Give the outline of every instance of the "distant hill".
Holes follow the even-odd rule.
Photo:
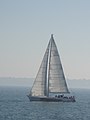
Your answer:
[[[69,79],[67,81],[69,87],[72,88],[81,88],[90,89],[90,79],[71,79],[73,80]]]
[[[10,77],[0,77],[0,86],[26,86],[31,87],[33,85],[34,79],[35,78],[18,78],[12,77],[14,78]],[[90,89],[90,80],[84,79],[76,79],[70,80],[72,79],[68,79],[66,80],[69,88],[83,88]]]
[[[0,77],[0,86],[30,86],[31,87],[33,83],[34,78],[23,78],[9,77]]]

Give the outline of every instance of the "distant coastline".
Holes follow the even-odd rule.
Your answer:
[[[0,86],[24,86],[31,87],[34,81],[34,78],[32,78],[26,77],[28,78],[24,77],[0,77]],[[90,79],[66,79],[67,83],[69,88],[83,88],[90,89]]]

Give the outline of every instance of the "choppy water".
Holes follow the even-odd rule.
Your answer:
[[[76,97],[77,102],[73,103],[69,103],[53,102],[30,102],[26,95],[29,93],[29,88],[21,87],[0,87],[0,120],[90,120],[90,90],[86,90],[82,89],[75,90],[75,89],[73,90],[74,94]]]

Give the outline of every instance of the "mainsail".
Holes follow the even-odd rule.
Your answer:
[[[59,93],[68,93],[69,92],[67,86],[64,74],[62,66],[58,52],[55,42],[53,36],[51,36],[51,41],[50,56],[50,60],[49,65],[50,63],[49,68],[49,79],[48,77],[49,83],[49,92],[51,92],[56,93],[54,92]]]
[[[69,93],[66,82],[62,66],[58,52],[53,36],[54,35],[51,35],[51,39],[50,40],[47,48],[43,59],[37,75],[35,81],[31,90],[31,95],[34,96],[49,96],[49,93]]]

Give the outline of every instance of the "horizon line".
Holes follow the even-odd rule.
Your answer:
[[[22,78],[31,79],[35,79],[35,77],[23,77],[11,76],[0,76],[0,78],[11,78],[9,79],[14,78],[18,79],[16,78],[24,79]],[[90,80],[90,78],[66,78],[66,80]]]

